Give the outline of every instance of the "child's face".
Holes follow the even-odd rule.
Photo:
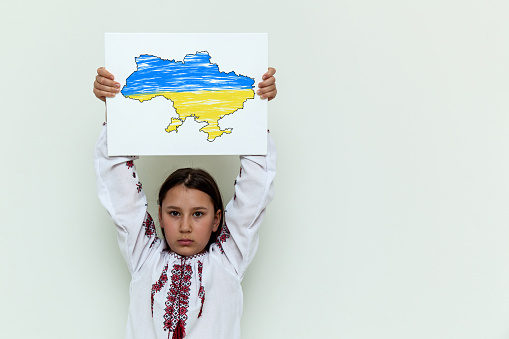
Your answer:
[[[185,187],[182,184],[174,187],[167,192],[159,210],[159,221],[161,226],[164,230],[165,237],[170,249],[178,254],[185,256],[190,256],[202,252],[205,248],[210,238],[212,232],[217,230],[220,222],[221,210],[215,211],[212,201],[209,195],[199,190]]]

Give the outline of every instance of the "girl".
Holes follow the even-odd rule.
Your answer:
[[[147,210],[147,201],[133,163],[136,157],[108,157],[107,152],[106,128],[104,127],[97,143],[94,160],[99,198],[111,216],[117,228],[119,245],[132,277],[130,285],[130,302],[126,338],[218,339],[229,338],[240,338],[240,321],[242,310],[242,295],[241,282],[247,268],[254,256],[258,245],[258,228],[262,221],[266,207],[272,198],[276,161],[274,144],[269,136],[267,156],[240,156],[241,168],[236,181],[234,197],[224,209],[218,187],[213,178],[205,171],[188,168],[177,170],[168,177],[160,188],[158,218],[165,239],[157,238],[154,222]],[[101,101],[118,93],[121,84],[114,81],[114,76],[103,68],[99,68],[94,87],[94,93]],[[273,68],[269,68],[259,85],[258,96],[270,100],[277,95]]]

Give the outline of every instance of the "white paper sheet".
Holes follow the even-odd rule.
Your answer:
[[[238,33],[217,34],[205,33],[105,33],[105,68],[115,76],[115,80],[121,84],[121,92],[113,98],[107,98],[108,134],[108,155],[187,155],[266,154],[267,102],[256,95],[257,86],[268,67],[268,47],[267,34],[254,33],[250,34]]]

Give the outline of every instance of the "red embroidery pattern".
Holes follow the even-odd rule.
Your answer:
[[[139,193],[140,193],[142,189],[142,185],[140,181],[139,180],[137,184],[136,185],[138,194]]]
[[[159,241],[159,238],[156,237],[152,242],[149,248],[152,248],[154,245],[155,244]]]
[[[130,169],[131,168],[133,168],[134,164],[132,160],[126,162],[126,166]]]
[[[231,237],[230,232],[227,226],[226,221],[221,230],[221,232],[217,239],[216,243],[220,249],[221,253],[225,254],[224,253],[224,249],[223,251],[222,243],[226,242],[227,239]]]
[[[154,222],[150,214],[147,211],[146,215],[143,225],[145,229],[145,235],[150,238],[156,234],[156,231]]]
[[[178,254],[174,252],[170,251],[169,254],[170,255],[175,258],[180,260],[184,260],[184,258],[188,260],[190,259],[197,258],[203,256],[207,254],[205,251],[200,253],[185,257]]]
[[[202,275],[203,265],[201,261],[198,261],[198,273],[199,277],[200,287],[199,291],[198,296],[201,300],[201,306],[200,311],[198,315],[198,319],[202,314],[205,297],[205,292],[204,288],[202,284]]]
[[[155,294],[161,290],[164,286],[168,280],[167,275],[168,263],[164,268],[158,281],[152,285],[151,294],[151,305],[152,315],[153,317],[153,312],[154,298]]]
[[[224,242],[229,238],[230,238],[230,232],[228,228],[226,222],[222,228],[220,236],[218,237],[219,241],[223,243]]]
[[[182,260],[181,265],[175,264],[172,269],[171,284],[168,294],[167,300],[165,303],[164,325],[163,329],[173,332],[177,329],[177,325],[179,321],[184,328],[187,318],[187,312],[189,304],[189,300],[191,281],[192,269],[191,265],[186,264]]]
[[[154,222],[150,214],[147,211],[145,219],[142,225],[144,227],[145,231],[145,236],[148,238],[154,237],[154,238],[149,247],[150,248],[152,248],[159,240],[159,239],[156,235],[156,230]]]

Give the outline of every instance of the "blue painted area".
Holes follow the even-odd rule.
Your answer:
[[[220,72],[218,65],[210,63],[210,55],[206,52],[198,52],[195,54],[190,54],[185,57],[183,61],[165,60],[155,56],[149,55],[141,55],[135,59],[138,69],[134,72],[126,79],[126,83],[121,92],[124,96],[136,94],[147,94],[163,92],[181,92],[198,91],[231,90],[252,89],[255,81],[254,79],[246,76],[235,74],[233,71],[229,73]]]

